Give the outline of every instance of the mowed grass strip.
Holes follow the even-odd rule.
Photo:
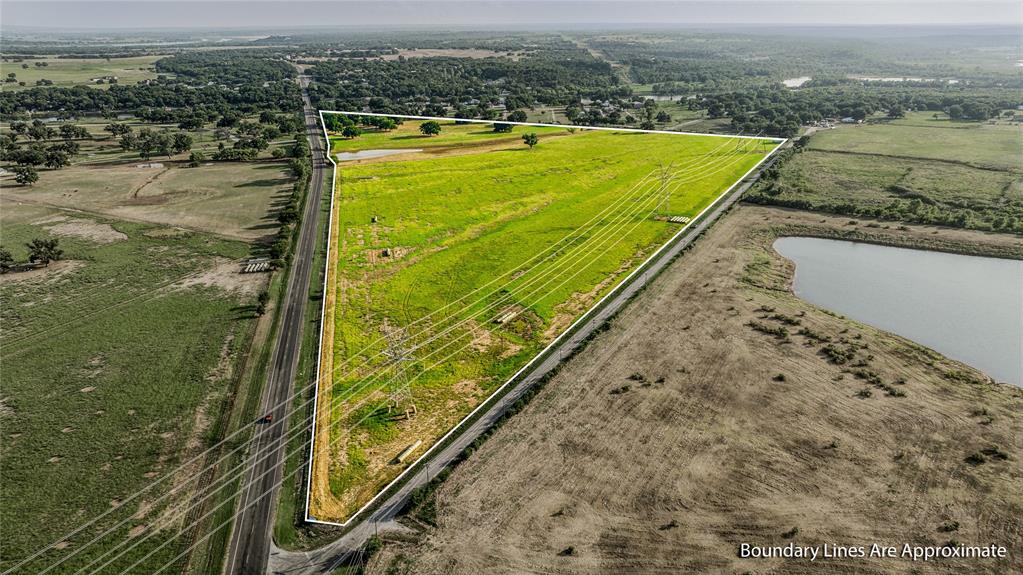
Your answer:
[[[421,453],[542,348],[680,227],[652,217],[667,214],[693,217],[763,157],[762,146],[751,144],[748,152],[736,152],[734,143],[713,137],[596,131],[567,132],[561,127],[532,150],[524,146],[465,155],[339,166],[337,206],[341,221],[338,301],[334,342],[336,376],[329,396],[334,403],[330,485],[335,501],[313,501],[312,515],[322,519],[344,520],[404,468],[391,462],[402,449],[422,439]],[[408,421],[379,408],[387,397],[383,379],[366,388],[363,369],[348,375],[342,368],[362,363],[356,352],[369,345],[372,354],[384,349],[379,340],[389,329],[414,322],[463,297],[542,252],[584,224],[650,174],[671,165],[695,164],[677,173],[669,203],[652,213],[661,196],[656,176],[644,188],[647,202],[626,201],[584,235],[526,273],[501,280],[428,321],[411,326],[409,345],[423,345],[409,371],[418,414]],[[479,317],[442,336],[448,326],[478,313]],[[516,311],[515,317],[499,325],[492,320],[503,311]],[[384,148],[378,140],[358,142],[361,149]],[[516,127],[512,135],[517,138],[533,128]],[[510,280],[505,290],[478,300]],[[425,371],[454,352],[453,357]],[[370,364],[383,367],[379,357]]]
[[[166,501],[156,505],[155,500],[185,476],[164,483],[138,500],[127,502],[128,497],[203,448],[231,396],[235,359],[252,336],[253,308],[261,277],[239,279],[231,262],[248,254],[247,244],[159,226],[69,215],[51,208],[18,204],[5,198],[0,205],[0,242],[22,260],[26,257],[22,244],[36,237],[59,237],[65,258],[44,271],[0,276],[3,323],[0,348],[3,357],[2,432],[0,439],[0,524],[4,525],[0,568],[6,568],[100,514],[115,508],[110,515],[18,572],[37,572],[125,518],[131,519],[113,535],[84,550],[56,572],[74,572],[116,545],[155,528],[158,534],[103,572],[116,573],[177,533],[179,525],[161,520],[169,510]],[[140,569],[153,570],[179,552],[177,541],[166,546]]]
[[[534,132],[540,135],[566,132],[564,128],[539,126],[528,127],[518,126],[510,133],[496,133],[490,124],[472,123],[457,123],[453,121],[438,121],[441,125],[441,133],[433,136],[424,135],[420,131],[420,125],[426,121],[406,119],[392,131],[383,131],[369,130],[357,138],[330,137],[331,150],[333,154],[362,150],[383,149],[420,149],[449,146],[461,146],[505,142],[521,142],[521,135],[526,132]]]

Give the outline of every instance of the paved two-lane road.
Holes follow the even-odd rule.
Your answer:
[[[254,436],[248,454],[248,461],[259,461],[244,477],[242,485],[248,486],[240,496],[237,518],[231,536],[225,568],[226,575],[250,575],[266,573],[270,549],[277,495],[277,485],[281,480],[287,445],[288,415],[291,405],[289,399],[298,365],[314,258],[317,247],[317,227],[325,177],[329,174],[318,113],[312,106],[307,93],[308,77],[300,76],[305,124],[312,155],[312,173],[297,244],[294,253],[277,338],[272,352],[267,381],[261,404],[261,415],[273,414],[273,425],[262,426]]]

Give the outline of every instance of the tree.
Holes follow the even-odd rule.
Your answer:
[[[134,149],[137,147],[139,139],[134,133],[128,132],[121,135],[119,142],[121,149],[126,152]]]
[[[362,130],[358,127],[354,125],[347,125],[342,128],[341,133],[342,137],[347,139],[351,139],[356,138],[362,134]]]
[[[257,303],[256,312],[257,315],[261,316],[265,314],[270,298],[269,292],[265,290],[259,294]]]
[[[538,144],[539,140],[538,136],[535,132],[531,132],[522,135],[522,139],[525,144],[531,149]]]
[[[132,128],[129,124],[115,123],[111,123],[106,125],[103,129],[108,132],[113,136],[123,136],[132,132]]]
[[[525,112],[521,110],[514,110],[507,115],[507,120],[513,122],[524,122],[527,120],[527,116]]]
[[[58,247],[59,239],[43,239],[37,238],[26,244],[28,250],[29,262],[40,263],[46,266],[52,261],[56,261],[60,259],[63,254],[62,250]]]
[[[896,119],[905,117],[905,112],[902,106],[898,104],[894,104],[890,106],[887,112],[887,117],[891,119]]]
[[[377,126],[380,130],[385,131],[389,131],[393,130],[397,127],[397,123],[394,119],[385,117],[378,120]]]
[[[198,167],[207,160],[206,156],[203,152],[199,151],[192,151],[189,158],[189,165],[192,167]]]
[[[957,104],[949,106],[948,113],[950,118],[954,120],[963,119],[963,107]]]
[[[178,129],[194,131],[200,130],[204,127],[205,121],[203,117],[197,116],[193,116],[183,119],[178,125]]]
[[[172,150],[176,153],[181,153],[191,150],[193,143],[193,138],[188,134],[184,132],[178,132],[173,135],[171,145]]]
[[[667,111],[661,110],[663,111],[658,112],[656,116],[656,121],[662,123],[666,123],[671,121],[671,116]]]
[[[80,138],[89,138],[89,131],[83,127],[72,124],[62,124],[59,128],[59,133],[62,139],[69,140]]]
[[[493,124],[493,131],[499,133],[510,133],[513,129],[513,125],[507,123],[497,122]]]
[[[21,184],[30,186],[38,181],[39,177],[37,170],[32,166],[26,166],[18,165],[13,168],[15,175],[15,181]]]
[[[47,151],[46,156],[45,165],[52,169],[59,169],[70,164],[70,159],[67,153],[57,149],[51,149]]]
[[[14,259],[12,253],[8,250],[6,248],[0,247],[0,273],[6,273],[13,267],[14,263]]]
[[[441,133],[441,125],[436,121],[431,120],[422,123],[419,128],[421,133],[425,135],[432,136],[436,135]]]

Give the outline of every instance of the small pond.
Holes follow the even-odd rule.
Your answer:
[[[421,152],[423,149],[377,149],[373,150],[362,150],[354,152],[345,152],[339,153],[335,156],[338,161],[349,161],[376,158],[399,154]]]
[[[782,237],[774,243],[775,250],[797,265],[793,289],[797,296],[813,304],[910,339],[979,369],[999,381],[1023,385],[1023,261],[915,250],[836,240],[800,237]]]

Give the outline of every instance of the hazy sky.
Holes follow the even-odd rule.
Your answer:
[[[611,24],[821,24],[1021,24],[1023,4],[1017,0],[938,1],[912,0],[806,0],[802,1],[744,0],[691,1],[683,0],[332,0],[287,2],[251,0],[181,1],[153,0],[1,0],[0,19],[4,27],[21,26],[73,28],[236,28],[253,27],[282,29],[309,26],[462,26],[513,27],[518,24],[552,26]]]

